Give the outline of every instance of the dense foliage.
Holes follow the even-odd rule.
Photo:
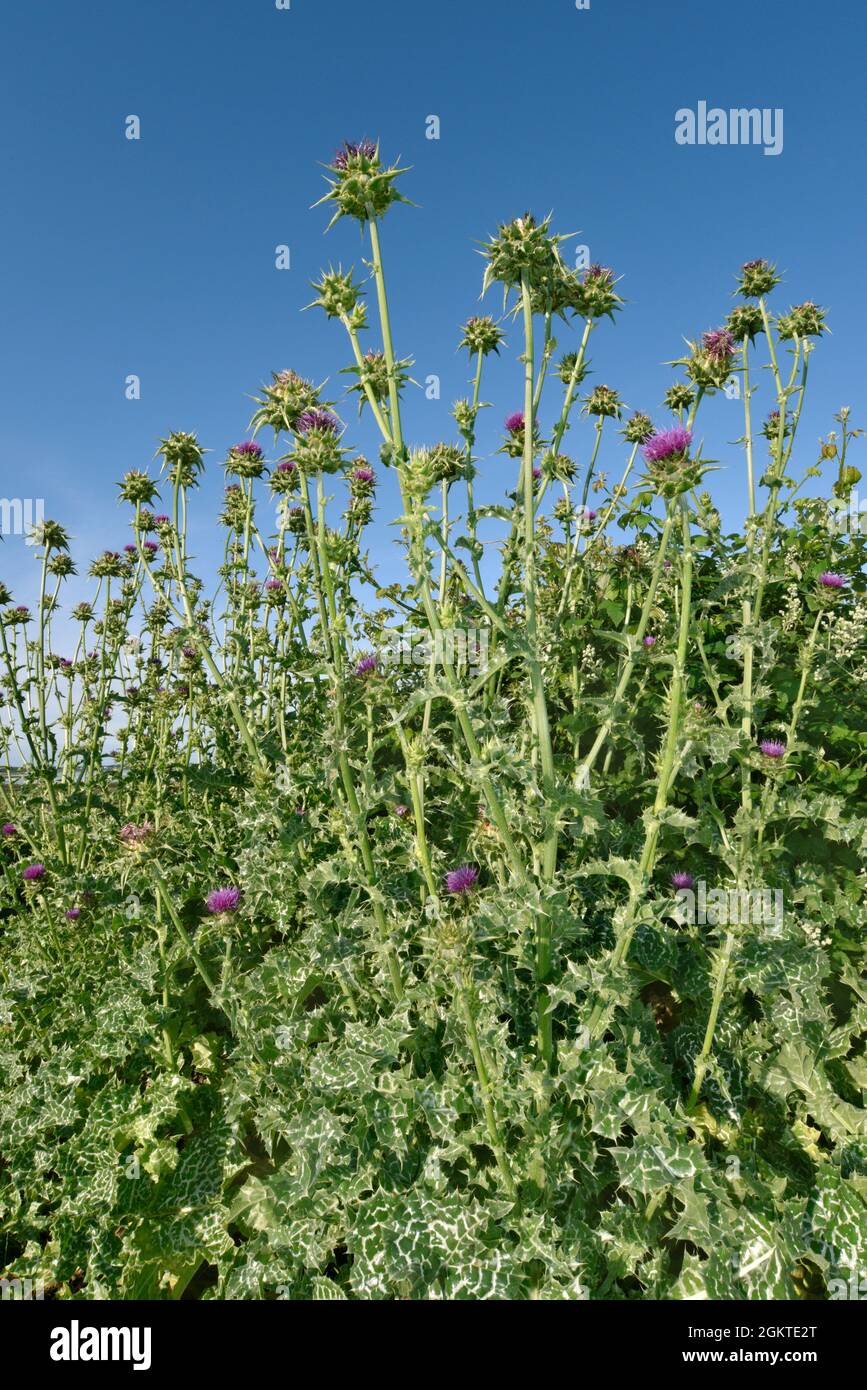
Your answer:
[[[61,656],[52,635],[73,566],[63,526],[46,520],[36,530],[41,600],[32,615],[0,584],[5,826],[0,841],[0,1272],[40,1280],[55,1298],[773,1299],[842,1297],[865,1268],[867,992],[862,971],[867,793],[864,761],[865,539],[857,525],[848,409],[807,467],[794,464],[809,363],[825,327],[816,305],[770,309],[778,278],[766,260],[744,265],[726,324],[689,345],[659,418],[626,414],[614,389],[586,384],[590,334],[610,328],[623,303],[607,267],[570,268],[561,238],[526,214],[487,242],[485,284],[505,294],[504,318],[474,317],[463,328],[473,394],[455,405],[453,440],[416,450],[404,438],[400,411],[412,364],[393,349],[379,232],[401,175],[364,141],[334,157],[325,202],[369,237],[368,277],[324,271],[314,301],[346,336],[351,389],[383,436],[379,461],[358,459],[325,388],[282,370],[260,391],[252,438],[227,453],[222,582],[211,600],[188,562],[186,512],[206,463],[196,436],[175,432],[161,443],[159,474],[129,471],[119,487],[131,510],[131,543],[92,562],[95,598],[74,608],[78,648]],[[727,535],[704,483],[700,404],[734,379],[742,403],[744,483],[748,504],[744,530]],[[473,501],[484,364],[509,333],[522,352],[523,410],[506,419],[498,506]],[[407,582],[379,589],[365,538],[382,469],[399,479]],[[773,383],[777,409],[761,422],[750,407],[759,375]],[[827,476],[828,500],[804,497],[804,481]],[[597,466],[623,452],[614,483]],[[558,360],[556,334],[575,342]]]

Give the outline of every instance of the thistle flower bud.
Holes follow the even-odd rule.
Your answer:
[[[465,475],[467,463],[466,457],[462,450],[446,443],[438,443],[428,451],[428,460],[431,473],[434,482],[450,484]]]
[[[578,353],[572,350],[564,355],[557,366],[557,371],[560,381],[567,386],[574,380],[575,385],[582,384],[588,373],[590,363],[584,360],[576,372],[576,366],[578,362]]]
[[[306,520],[304,510],[301,506],[296,506],[288,509],[283,514],[285,521],[286,530],[292,535],[299,538],[306,536]]]
[[[507,437],[501,451],[514,458],[522,457],[524,451],[525,437],[525,417],[523,412],[519,411],[509,415],[504,422]],[[533,433],[533,445],[534,451],[540,441],[538,423],[534,420]]]
[[[110,551],[105,551],[102,555],[93,561],[89,570],[90,576],[96,578],[120,578],[124,572],[124,560],[118,552]]]
[[[351,271],[343,273],[342,267],[335,270],[331,266],[327,272],[322,271],[320,282],[312,282],[312,286],[317,292],[317,297],[307,308],[318,307],[323,309],[329,319],[334,318],[342,319],[350,317],[361,303],[362,291],[354,282]]]
[[[158,494],[154,480],[150,478],[148,474],[140,470],[130,470],[124,474],[122,481],[118,486],[121,498],[132,505],[149,505]]]
[[[792,307],[787,315],[780,316],[777,321],[778,332],[781,340],[788,340],[793,338],[818,337],[828,331],[825,322],[826,312],[810,301]]]
[[[161,441],[156,455],[163,458],[162,469],[169,477],[173,485],[185,488],[197,486],[198,475],[204,470],[204,449],[200,446],[195,433],[173,432],[166,439]]]
[[[600,385],[593,390],[587,399],[583,408],[583,413],[601,418],[609,417],[619,419],[622,411],[622,403],[616,391],[606,385]]]
[[[47,551],[67,551],[69,546],[69,538],[67,533],[61,525],[54,521],[44,520],[32,527],[29,534],[30,543]]]
[[[734,342],[739,343],[748,339],[752,341],[758,334],[764,331],[763,319],[760,308],[753,304],[743,304],[735,307],[728,315],[725,325]]]
[[[687,412],[692,406],[695,400],[695,392],[687,385],[683,383],[675,383],[666,393],[664,400],[665,407],[674,413]]]
[[[309,381],[289,369],[272,374],[271,384],[262,387],[263,398],[255,398],[259,409],[255,412],[251,424],[255,431],[265,425],[273,429],[275,434],[294,431],[297,420],[304,412],[319,406],[320,391]]]
[[[543,288],[561,263],[559,249],[560,236],[552,236],[549,231],[550,216],[539,225],[532,214],[528,213],[510,223],[501,225],[496,235],[483,247],[487,262],[483,284],[483,293],[495,282],[501,283],[506,289],[520,285],[523,275],[527,276],[531,289]]]
[[[77,573],[77,569],[70,555],[62,551],[55,551],[50,557],[47,564],[47,572],[57,578],[66,578]]]
[[[769,294],[780,281],[774,266],[764,259],[757,259],[745,263],[741,269],[736,292],[747,298],[759,298]]]
[[[685,366],[688,377],[698,387],[711,391],[723,387],[731,374],[735,344],[733,336],[728,329],[722,328],[704,333],[700,344],[690,343],[691,355],[689,359],[680,359],[679,364]]]
[[[653,427],[651,419],[648,415],[640,412],[635,412],[626,423],[622,432],[627,442],[631,444],[644,444],[653,433]]]
[[[486,356],[493,352],[499,353],[500,344],[506,340],[504,334],[491,316],[473,316],[463,326],[459,347],[465,347],[470,354]]]
[[[598,264],[594,264],[586,269],[581,280],[577,310],[584,318],[596,320],[606,315],[613,320],[614,312],[618,311],[623,302],[614,289],[615,280],[614,273],[610,268]]]
[[[318,473],[333,474],[342,467],[344,454],[340,444],[342,430],[340,422],[331,412],[320,408],[313,408],[301,414],[296,423],[297,440],[293,458],[299,469],[310,476]]]
[[[298,490],[299,483],[299,475],[297,465],[292,459],[283,459],[275,467],[269,479],[269,486],[272,492],[279,495],[284,495]]]
[[[346,142],[337,152],[328,168],[333,177],[325,176],[330,190],[315,206],[333,202],[335,209],[329,227],[343,217],[351,217],[364,224],[370,220],[381,218],[395,202],[408,202],[394,187],[396,178],[406,170],[396,165],[387,167],[382,164],[378,145],[368,140],[357,142]]]
[[[248,479],[259,478],[263,473],[265,466],[263,451],[260,445],[254,441],[245,441],[230,447],[225,463],[226,474],[233,474],[241,478]]]

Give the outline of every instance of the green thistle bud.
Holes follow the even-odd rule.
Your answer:
[[[826,312],[809,300],[801,305],[792,307],[787,315],[780,316],[777,321],[778,332],[781,340],[788,340],[794,338],[817,337],[828,331],[825,324]]]
[[[627,422],[622,432],[627,442],[633,444],[643,444],[653,434],[653,425],[649,416],[641,412],[635,412]]]
[[[664,400],[665,407],[674,413],[688,411],[692,406],[695,400],[695,392],[687,385],[683,383],[675,383],[666,393]]]
[[[600,385],[593,390],[587,399],[583,408],[583,413],[601,418],[607,417],[619,419],[622,411],[622,403],[616,391],[606,385]]]
[[[485,357],[492,352],[499,353],[499,347],[505,340],[504,334],[491,316],[473,316],[463,326],[459,347],[465,347],[469,353],[474,355],[480,353]]]
[[[118,552],[106,551],[92,563],[89,570],[90,576],[96,578],[121,578],[125,569],[124,560]]]
[[[568,456],[564,454],[553,455],[549,452],[544,459],[542,465],[543,472],[547,477],[570,483],[574,479],[576,471],[575,462]]]
[[[307,308],[321,307],[329,318],[347,319],[358,309],[363,291],[354,283],[351,271],[344,273],[341,268],[330,267],[327,272],[323,272],[320,282],[312,282],[312,286],[317,292],[317,298]]]
[[[204,449],[200,446],[195,433],[179,432],[172,432],[167,439],[161,441],[156,455],[163,458],[162,471],[167,473],[173,485],[185,488],[197,486],[198,475],[204,470]]]
[[[744,264],[741,269],[736,292],[747,298],[759,298],[769,294],[780,281],[774,266],[764,259],[757,259]]]
[[[63,551],[56,551],[49,559],[47,565],[47,572],[56,578],[65,578],[77,573],[76,567],[71,557]]]
[[[764,331],[762,314],[758,305],[751,304],[737,305],[730,313],[726,320],[726,327],[735,342],[744,342],[747,338],[751,341],[760,333]]]
[[[574,380],[576,385],[582,384],[588,373],[590,363],[586,360],[582,362],[577,372],[575,371],[578,360],[578,352],[570,351],[563,356],[557,367],[558,376],[563,384],[568,386],[572,380],[574,375]]]
[[[48,520],[43,520],[32,528],[29,534],[29,540],[37,547],[56,552],[67,551],[69,547],[69,536],[59,523]]]
[[[477,411],[468,399],[461,399],[455,402],[451,412],[462,435],[469,437],[474,430]]]
[[[242,531],[246,524],[248,508],[247,500],[242,489],[239,484],[231,484],[225,490],[223,508],[219,518],[221,524],[233,531]]]
[[[122,482],[118,485],[121,498],[132,505],[150,505],[158,495],[155,482],[144,472],[139,470],[131,470],[124,474]]]
[[[254,415],[250,426],[256,431],[265,424],[274,430],[275,435],[282,431],[292,432],[300,416],[306,411],[317,407],[320,403],[320,392],[312,383],[289,369],[272,374],[272,383],[262,387],[263,398],[255,398],[259,408]]]
[[[496,235],[483,247],[487,262],[483,284],[483,293],[496,281],[507,289],[521,284],[522,276],[526,275],[532,289],[541,289],[550,281],[556,268],[561,265],[559,250],[560,237],[549,235],[550,216],[538,225],[532,214],[528,213],[514,221],[500,226]]]
[[[357,143],[348,142],[337,152],[331,165],[326,166],[334,177],[325,176],[330,190],[315,206],[333,202],[336,208],[328,228],[343,217],[351,217],[362,223],[381,218],[395,202],[409,202],[394,188],[394,181],[407,170],[398,166],[384,167],[380,159],[379,146],[365,140]]]
[[[465,475],[466,471],[467,461],[464,453],[455,446],[444,443],[438,443],[428,451],[428,463],[433,481],[440,483],[446,482],[450,484]]]

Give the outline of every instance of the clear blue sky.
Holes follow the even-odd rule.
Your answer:
[[[273,369],[291,367],[342,392],[348,355],[340,328],[300,309],[310,299],[309,282],[328,260],[358,263],[363,252],[355,224],[342,223],[325,238],[326,210],[308,210],[323,190],[320,167],[343,139],[370,135],[413,167],[401,186],[419,207],[398,207],[387,219],[384,242],[399,353],[416,358],[415,378],[442,377],[441,403],[415,392],[406,411],[413,443],[451,437],[448,405],[467,391],[467,358],[455,351],[460,323],[477,309],[483,264],[473,245],[522,211],[548,212],[623,278],[624,314],[592,336],[592,382],[614,385],[630,405],[657,414],[683,339],[716,325],[730,308],[734,273],[745,259],[767,256],[786,272],[775,303],[813,299],[828,308],[832,331],[812,360],[812,403],[804,421],[801,463],[814,462],[818,437],[842,403],[862,422],[867,314],[864,263],[867,20],[860,0],[730,0],[724,4],[597,0],[583,13],[569,0],[294,0],[288,12],[268,0],[47,0],[7,7],[3,22],[3,274],[2,495],[44,496],[47,515],[69,526],[82,569],[96,552],[130,538],[113,485],[127,468],[147,466],[159,437],[172,429],[195,430],[214,453],[194,510],[193,547],[205,571],[214,558],[224,449],[247,434],[251,395]],[[784,108],[784,150],[777,158],[751,147],[678,146],[673,113],[702,99],[710,106]],[[730,465],[714,482],[727,522],[735,526],[743,504],[740,404],[717,397],[702,414],[707,453]],[[483,392],[492,403],[481,443],[494,450],[503,414],[521,405],[516,333]],[[33,554],[14,537],[0,547],[0,574],[23,600],[33,597]],[[383,487],[370,547],[386,579],[397,574],[388,519],[397,511],[391,478]],[[500,454],[483,462],[481,494],[493,496],[511,467]],[[377,447],[366,418],[351,439],[373,456]],[[274,269],[274,247],[291,245],[292,270]],[[141,401],[124,400],[128,373],[141,376]],[[583,459],[585,432],[574,429],[565,448]],[[130,113],[141,117],[141,141],[123,138]],[[441,119],[441,140],[425,139],[425,118]],[[601,466],[614,471],[623,453],[609,450]]]

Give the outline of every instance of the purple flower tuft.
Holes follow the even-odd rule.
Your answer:
[[[764,740],[759,745],[760,750],[766,757],[774,759],[782,758],[786,752],[786,744],[778,740]]]
[[[72,922],[77,921],[81,914],[81,908],[77,907],[73,907],[66,910],[65,915],[67,919]]]
[[[359,660],[355,669],[355,675],[361,677],[368,676],[376,672],[377,664],[377,659],[375,655],[367,655]]]
[[[212,890],[205,899],[208,911],[213,914],[234,912],[238,908],[240,900],[240,890],[236,886]]]
[[[244,441],[233,446],[231,453],[238,455],[247,456],[258,459],[262,457],[263,450],[259,444],[254,441]]]
[[[358,467],[352,472],[352,477],[356,482],[364,484],[371,484],[374,480],[374,473],[372,469],[368,467]]]
[[[394,813],[397,817],[402,818],[406,817],[409,813],[409,809],[404,803],[400,803],[394,806]]]
[[[354,157],[363,157],[369,160],[376,158],[377,146],[371,141],[366,139],[358,142],[346,141],[343,145],[335,154],[332,165],[339,170],[345,170],[350,159]]]
[[[692,875],[685,871],[676,871],[671,876],[671,882],[674,888],[679,889],[689,889],[693,888],[695,881]]]
[[[505,420],[505,428],[509,434],[516,434],[523,430],[525,425],[525,416],[523,412],[519,411],[511,414]]]
[[[655,635],[648,634],[643,639],[643,645],[648,648],[653,647],[656,643],[657,639]]]
[[[0,828],[0,832],[5,837],[10,837],[17,834],[17,827],[12,823],[6,822]]]
[[[651,463],[656,463],[685,456],[692,441],[692,432],[681,426],[676,426],[671,429],[654,434],[643,448],[643,453],[646,460]]]
[[[464,865],[456,869],[449,871],[445,877],[445,884],[447,892],[453,895],[461,895],[466,893],[476,885],[479,872],[475,866]]]
[[[44,864],[40,863],[35,863],[26,867],[23,871],[23,877],[25,881],[37,881],[43,878],[46,872],[46,868]]]
[[[336,417],[328,410],[315,407],[303,412],[299,417],[296,424],[296,432],[305,436],[311,430],[325,431],[335,434],[340,431],[340,424]]]
[[[819,582],[821,586],[830,589],[840,589],[844,587],[846,583],[845,577],[835,572],[830,572],[826,571],[819,575]]]
[[[278,464],[275,471],[281,474],[290,474],[296,470],[296,465],[294,461],[290,460],[285,460]]]
[[[735,348],[735,342],[732,334],[728,329],[723,328],[703,333],[703,346],[706,353],[714,362],[719,363],[723,362],[733,355]]]

